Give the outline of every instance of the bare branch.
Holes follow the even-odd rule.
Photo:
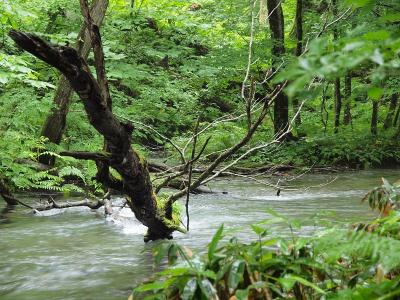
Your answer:
[[[152,131],[155,133],[162,139],[169,143],[176,149],[180,156],[182,164],[186,164],[186,160],[184,156],[184,153],[180,147],[176,145],[173,141],[159,132],[154,128],[151,126],[138,121],[135,121],[122,116],[117,115],[117,117],[124,120],[129,122],[133,124],[139,125]]]
[[[317,38],[320,37],[327,28],[338,22],[345,17],[348,12],[354,7],[350,6],[349,8],[344,11],[341,15],[329,23],[328,18],[325,19],[325,22],[320,31],[317,35]],[[305,51],[308,49],[306,48],[304,49],[306,49]]]
[[[197,134],[199,126],[200,120],[200,116],[197,120],[197,121],[193,135],[194,136],[193,141],[191,157],[191,161],[189,163],[188,168],[189,166],[188,181],[188,187],[190,187],[191,186],[192,178],[193,165],[195,156],[197,141]],[[186,228],[189,232],[189,218],[190,220],[189,213],[189,208],[190,188],[187,188],[186,201],[185,205],[186,211],[187,223]],[[207,143],[206,141],[205,146]]]
[[[193,158],[189,161],[183,166],[179,166],[178,170],[182,169],[182,171],[166,176],[165,180],[158,185],[155,190],[156,193],[160,193],[158,192],[164,187],[168,186],[169,182],[174,179],[178,177],[182,176],[187,173],[188,167],[198,160],[202,155],[207,145],[211,138],[212,137],[208,137],[196,157]],[[196,170],[192,170],[194,169],[192,167],[191,173],[196,172]],[[197,136],[197,132],[192,135]],[[167,171],[172,169],[173,168],[169,168]],[[161,178],[156,178],[159,179]]]
[[[275,99],[286,85],[286,82],[280,86],[278,85],[269,101],[265,101],[261,112],[256,121],[252,125],[245,136],[236,144],[230,148],[220,154],[206,169],[193,183],[192,185],[181,191],[169,197],[168,204],[170,205],[178,199],[186,194],[188,189],[190,190],[196,188],[202,184],[209,176],[213,174],[214,170],[224,161],[231,156],[248,143],[256,131],[263,121],[268,111],[269,106]]]
[[[63,151],[59,153],[59,155],[64,156],[72,157],[77,159],[90,160],[99,161],[97,160],[104,161],[108,161],[112,158],[110,153],[102,152],[96,152],[76,151]]]
[[[250,34],[250,38],[248,50],[248,58],[246,72],[244,79],[242,84],[241,95],[243,99],[246,99],[245,94],[245,89],[247,80],[248,81],[250,73],[250,69],[252,64],[252,53],[253,49],[254,33],[254,27],[255,19],[254,12],[257,1],[253,0],[253,4],[251,10],[251,21]]]

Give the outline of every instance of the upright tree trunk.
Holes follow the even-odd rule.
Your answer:
[[[130,17],[133,17],[133,15],[135,4],[135,0],[131,0],[130,5]]]
[[[334,132],[337,133],[340,125],[340,117],[342,102],[340,86],[340,78],[336,78],[334,84],[334,97],[335,105]]]
[[[41,135],[47,138],[51,143],[59,144],[66,127],[66,117],[68,113],[73,90],[69,82],[65,76],[61,75],[54,98],[54,103],[55,105],[48,116],[42,128]],[[90,36],[86,29],[86,25],[83,21],[77,41],[76,46],[77,51],[85,60],[88,56],[91,48]],[[91,8],[91,14],[95,25],[100,26],[104,18],[109,2],[108,0],[95,0]],[[41,155],[38,162],[49,165],[54,165],[54,157],[49,155]]]
[[[340,123],[340,116],[342,104],[342,100],[340,88],[340,78],[336,78],[334,82],[334,96],[335,106],[334,104],[335,109],[334,128],[334,132],[337,133],[339,129]],[[337,0],[332,0],[332,12],[335,17],[337,17],[338,13],[338,7]],[[335,27],[333,30],[333,38],[334,42],[338,40],[339,36],[338,29]]]
[[[376,135],[377,135],[377,129],[378,119],[378,115],[379,101],[375,100],[372,100],[372,107],[371,124],[371,134]]]
[[[392,127],[393,123],[393,119],[397,105],[398,99],[396,92],[393,94],[392,94],[388,112],[384,123],[384,129],[388,129],[388,128]]]
[[[260,0],[259,18],[259,23],[264,26],[267,22],[268,11],[267,6],[267,0]]]
[[[296,51],[295,53],[298,58],[302,53],[303,51],[303,0],[297,0],[296,9],[295,25],[296,35]],[[299,107],[299,99],[294,97],[293,102],[293,109],[295,114],[298,111]],[[301,124],[301,114],[299,111],[295,121],[296,126]]]
[[[351,97],[352,81],[352,77],[350,72],[348,72],[345,77],[344,87],[345,107],[344,111],[343,124],[345,125],[349,125],[351,122]]]
[[[97,79],[102,96],[106,103],[108,109],[112,112],[112,101],[109,89],[108,80],[106,75],[104,55],[99,27],[93,22],[93,18],[91,14],[90,10],[88,6],[87,0],[80,0],[81,12],[84,18],[87,27],[94,56],[94,62],[96,71]],[[96,161],[97,171],[98,169],[97,176],[99,178],[111,178],[111,176],[108,162],[100,161]],[[106,198],[105,209],[106,214],[111,214],[112,210],[110,200]],[[107,152],[109,151],[109,147],[106,139],[104,139],[103,146],[103,151]],[[103,182],[105,190],[108,190],[110,187],[107,182]]]
[[[398,105],[394,118],[393,122],[393,126],[396,126],[399,119],[400,111],[400,105]],[[395,94],[397,99],[398,99],[398,95],[397,93]]]
[[[271,52],[272,56],[272,62],[274,67],[275,67],[285,52],[284,39],[284,18],[281,3],[281,1],[277,0],[268,0],[267,5],[269,16],[269,23],[271,34],[272,43],[273,43]],[[288,98],[282,90],[277,96],[274,102],[274,128],[275,134],[281,133],[283,131],[287,129],[289,117],[288,116]]]
[[[396,133],[394,137],[396,139],[400,138],[400,122],[399,122]]]

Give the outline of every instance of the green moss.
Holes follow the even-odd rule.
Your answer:
[[[174,203],[172,207],[172,219],[167,219],[165,215],[166,209],[166,205],[169,198],[169,194],[161,194],[157,196],[155,196],[155,197],[157,205],[157,213],[160,218],[163,219],[164,223],[168,225],[170,227],[175,229],[179,228],[181,211],[181,205],[177,202]]]
[[[147,162],[146,158],[143,154],[138,151],[135,151],[135,152],[139,159],[139,163],[144,167],[147,166]]]

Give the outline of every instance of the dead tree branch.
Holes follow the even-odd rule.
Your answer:
[[[54,209],[59,209],[75,207],[88,207],[92,209],[97,209],[103,206],[104,204],[104,200],[100,200],[90,201],[89,199],[85,199],[81,201],[72,202],[68,202],[58,203],[54,201],[55,200],[51,198],[49,202],[45,204],[39,205],[31,208],[37,211],[44,211]]]
[[[98,161],[96,160],[104,161],[108,161],[111,159],[111,155],[109,153],[101,152],[95,152],[77,151],[63,151],[58,154],[61,156],[66,156],[84,160],[91,160]]]

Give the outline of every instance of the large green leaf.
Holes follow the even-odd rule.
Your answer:
[[[234,291],[242,280],[245,267],[245,262],[241,260],[237,260],[232,263],[228,277],[228,286],[230,290]]]
[[[197,288],[197,279],[195,278],[191,278],[186,284],[182,293],[182,300],[188,300],[193,299],[194,296]]]
[[[223,235],[224,225],[222,224],[217,231],[213,237],[209,245],[208,246],[208,258],[210,262],[212,262],[214,257],[215,252],[217,248],[219,242],[223,237]]]
[[[215,288],[212,284],[208,279],[202,279],[204,280],[199,280],[197,281],[200,288],[204,296],[206,296],[208,300],[219,300],[219,298],[217,292]]]

